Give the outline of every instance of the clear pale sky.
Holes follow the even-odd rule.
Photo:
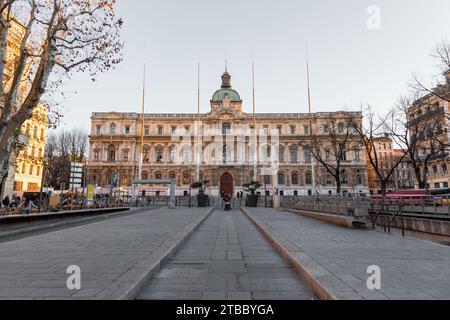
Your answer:
[[[201,62],[201,112],[209,112],[209,99],[220,84],[220,76],[224,69],[224,59],[228,58],[228,69],[232,76],[232,84],[242,97],[244,111],[251,112],[251,63],[253,46],[256,69],[256,112],[307,112],[307,94],[305,58],[305,42],[309,48],[313,111],[331,111],[339,109],[360,110],[360,104],[371,103],[380,113],[393,106],[401,95],[408,92],[407,83],[413,73],[431,77],[439,73],[429,54],[435,43],[444,39],[450,39],[450,0],[316,0],[312,1],[298,0],[191,0],[118,0],[117,14],[123,18],[125,23],[122,35],[125,45],[123,63],[115,70],[99,76],[96,82],[91,82],[88,74],[77,74],[62,89],[69,92],[63,109],[65,114],[60,127],[90,127],[90,114],[95,111],[139,112],[142,87],[142,74],[144,59],[148,67],[146,112],[169,113],[196,112],[197,61]],[[381,10],[381,30],[370,30],[367,26],[368,15],[367,8],[376,4]]]

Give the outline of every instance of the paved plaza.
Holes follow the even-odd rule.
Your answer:
[[[290,254],[298,257],[316,267],[325,269],[329,274],[322,277],[324,283],[341,298],[351,298],[378,299],[450,299],[450,247],[443,245],[414,238],[398,236],[371,230],[359,230],[342,227],[289,213],[272,209],[253,209],[245,208],[267,232],[282,243]],[[376,265],[381,268],[381,290],[370,291],[367,287],[367,266]],[[346,291],[345,287],[350,288],[351,292]],[[343,292],[337,292],[343,288]]]
[[[95,298],[116,299],[121,298],[138,283],[139,278],[144,276],[152,264],[158,264],[170,248],[174,246],[207,215],[207,209],[161,209],[128,215],[109,220],[42,234],[0,244],[0,299],[88,299]],[[72,291],[67,288],[66,281],[69,276],[66,271],[70,265],[78,265],[81,270],[81,290]]]
[[[278,253],[243,213],[238,210],[228,212],[218,209],[212,213],[163,269],[157,273],[141,293],[138,299],[184,299],[225,300],[300,299],[309,300],[315,297],[311,288],[302,281],[299,276]]]
[[[322,298],[322,291],[337,299],[450,299],[450,247],[418,239],[387,234],[377,231],[346,228],[274,209],[246,208],[225,212],[220,208],[179,208],[140,211],[82,225],[63,228],[0,243],[0,299],[159,299],[256,300],[289,299],[308,300]],[[367,289],[367,267],[373,265],[381,267],[381,290]],[[66,283],[69,276],[66,271],[72,264],[81,268],[81,290],[68,290]]]

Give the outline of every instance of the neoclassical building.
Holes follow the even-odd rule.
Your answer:
[[[15,150],[10,157],[8,175],[3,187],[3,193],[10,196],[14,193],[21,195],[24,192],[36,192],[40,191],[42,179],[44,163],[44,156],[46,144],[46,135],[48,127],[48,109],[43,103],[39,103],[37,107],[33,110],[32,116],[22,124],[21,135],[16,144]],[[12,19],[10,28],[7,37],[7,52],[6,63],[4,71],[4,84],[8,89],[11,84],[14,73],[14,66],[20,54],[20,45],[27,28],[15,19]],[[27,91],[29,90],[30,83],[26,81],[22,81],[18,96],[19,101],[23,100]],[[0,103],[0,113],[3,107]]]
[[[327,194],[335,192],[333,177],[316,163],[303,144],[311,138],[311,130],[314,135],[326,136],[327,121],[331,118],[348,117],[349,112],[316,113],[311,115],[299,113],[247,113],[243,111],[241,98],[238,92],[232,88],[230,75],[226,70],[222,76],[222,86],[213,94],[210,104],[210,112],[203,114],[145,114],[142,122],[142,115],[135,113],[93,113],[91,119],[90,145],[88,167],[88,182],[107,191],[110,187],[112,178],[116,173],[120,176],[118,188],[132,189],[132,181],[138,179],[150,179],[173,178],[176,182],[176,191],[178,195],[187,193],[191,182],[209,180],[208,194],[215,195],[224,192],[236,194],[242,190],[241,186],[256,177],[263,186],[260,190],[261,194],[304,195],[318,192]],[[350,193],[368,193],[367,170],[363,149],[356,149],[343,156],[342,168],[343,190]],[[166,194],[167,188],[158,186],[147,186],[148,193]],[[362,122],[362,113],[354,112],[351,116]]]

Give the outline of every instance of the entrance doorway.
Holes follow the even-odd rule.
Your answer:
[[[225,173],[221,176],[220,183],[220,190],[221,194],[229,194],[233,195],[234,192],[233,177],[230,173]]]

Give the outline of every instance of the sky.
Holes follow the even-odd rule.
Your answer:
[[[60,128],[84,127],[89,130],[91,112],[140,112],[144,61],[147,66],[147,78],[145,111],[149,113],[196,113],[197,95],[197,62],[201,63],[201,113],[209,112],[211,96],[219,87],[227,58],[232,85],[241,95],[244,111],[251,112],[252,77],[251,66],[253,53],[255,68],[256,111],[261,113],[274,112],[307,112],[306,43],[308,47],[313,112],[344,110],[361,110],[361,105],[371,104],[378,112],[383,113],[396,104],[399,97],[408,93],[408,82],[414,73],[430,79],[440,74],[430,54],[435,43],[450,38],[450,0],[282,0],[190,0],[118,0],[117,15],[123,18],[124,26],[121,35],[124,42],[123,61],[116,69],[98,76],[96,82],[91,82],[88,74],[76,74],[60,89],[66,91],[67,99],[63,105],[64,116]],[[379,9],[379,15],[374,11],[368,10],[372,5]]]

